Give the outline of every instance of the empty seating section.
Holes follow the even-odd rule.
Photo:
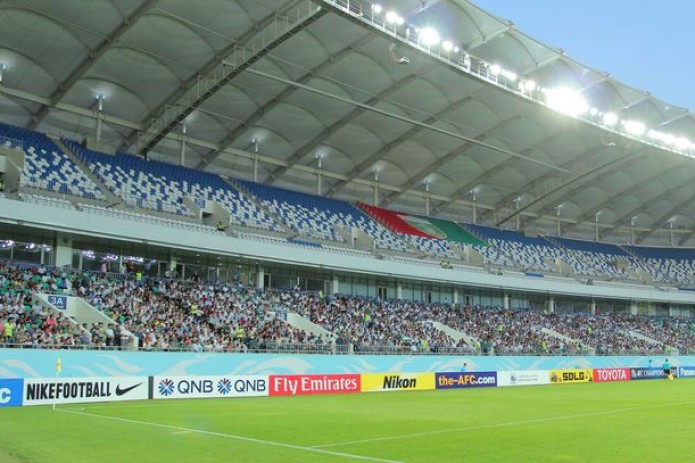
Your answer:
[[[82,197],[99,199],[103,196],[96,184],[84,174],[53,141],[43,134],[25,129],[7,125],[0,123],[0,136],[5,147],[10,148],[21,147],[24,153],[24,163],[21,184],[29,187]],[[15,144],[14,140],[20,142]]]
[[[109,155],[88,150],[74,141],[64,141],[114,193],[124,199],[128,205],[183,215],[193,214],[183,203],[184,195],[194,198],[202,198],[216,202],[227,209],[231,215],[232,222],[241,225],[275,231],[279,230],[278,225],[246,198],[216,175],[184,167],[157,161],[149,161],[127,154]]]
[[[554,237],[547,239],[563,249],[564,258],[572,267],[576,274],[593,277],[604,275],[610,278],[624,279],[628,279],[632,276],[626,269],[630,261],[630,256],[618,246],[611,244],[577,240]]]
[[[640,259],[633,259],[633,266],[640,268],[649,274],[654,281],[665,283],[671,283],[679,285],[692,285],[694,281],[695,269],[695,250],[691,249],[651,248],[639,247],[632,246],[627,248],[631,253]]]
[[[554,272],[556,259],[561,256],[561,250],[541,238],[525,236],[518,232],[471,224],[463,224],[465,228],[492,245],[486,246],[475,245],[474,247],[483,257],[486,263],[493,265],[499,265],[517,267],[527,271]]]
[[[275,216],[280,218],[285,226],[297,234],[316,239],[339,242],[346,242],[351,235],[351,230],[355,228],[360,229],[374,239],[375,246],[379,248],[403,251],[408,251],[407,246],[394,234],[380,225],[354,206],[347,202],[279,188],[242,180],[235,180],[241,189],[248,192],[255,197],[265,209],[269,211]]]

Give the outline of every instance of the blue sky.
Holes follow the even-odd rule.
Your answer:
[[[655,97],[675,106],[688,108],[691,112],[695,112],[695,29],[695,0],[471,0],[477,5],[495,15],[513,22],[518,29],[546,44],[565,50],[568,55],[583,64],[595,69],[607,72],[614,78],[632,87],[650,92]]]

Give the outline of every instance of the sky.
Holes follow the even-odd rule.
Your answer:
[[[649,91],[654,97],[675,106],[688,108],[691,112],[695,112],[695,35],[695,0],[471,0],[474,4],[499,17],[512,21],[517,29],[548,45],[565,50],[568,56],[591,68],[609,73],[613,78],[636,89]]]

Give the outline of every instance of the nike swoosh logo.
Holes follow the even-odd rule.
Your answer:
[[[136,388],[142,384],[144,384],[142,382],[137,384],[130,387],[125,388],[121,388],[120,385],[117,385],[115,392],[117,396],[121,396]]]

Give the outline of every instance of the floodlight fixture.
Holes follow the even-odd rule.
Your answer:
[[[376,3],[372,5],[372,9],[373,13],[378,14],[379,14],[383,11],[383,7],[380,4]]]
[[[4,63],[0,63],[0,83],[2,83],[3,79],[3,74],[6,69],[7,71],[7,65]]]
[[[684,150],[691,148],[693,146],[691,142],[687,138],[683,137],[677,137],[673,142],[677,149]]]
[[[608,112],[603,115],[603,123],[608,126],[612,126],[618,123],[618,115],[612,112]]]
[[[498,64],[492,64],[489,68],[491,74],[495,75],[495,76],[499,74],[502,70],[501,66]]]
[[[449,52],[455,49],[452,42],[448,40],[446,40],[442,42],[442,47],[444,51]]]
[[[391,10],[386,13],[385,20],[389,23],[397,25],[400,25],[404,24],[404,18],[401,16],[396,12],[392,10]]]
[[[519,87],[522,92],[532,92],[536,90],[537,86],[536,82],[532,80],[523,80],[519,82]]]
[[[515,73],[511,71],[505,70],[503,70],[502,73],[505,78],[509,81],[511,82],[515,82],[518,78],[518,75]]]
[[[440,41],[440,37],[437,31],[430,27],[427,27],[419,31],[419,37],[421,42],[426,46],[432,46],[437,45]]]
[[[645,124],[639,121],[632,120],[628,120],[623,122],[623,126],[628,133],[633,135],[640,136],[644,134],[646,130]]]
[[[548,89],[544,90],[546,95],[546,102],[548,106],[557,111],[571,116],[576,117],[588,111],[589,109],[589,105],[580,93],[568,87],[561,87],[554,89]]]

